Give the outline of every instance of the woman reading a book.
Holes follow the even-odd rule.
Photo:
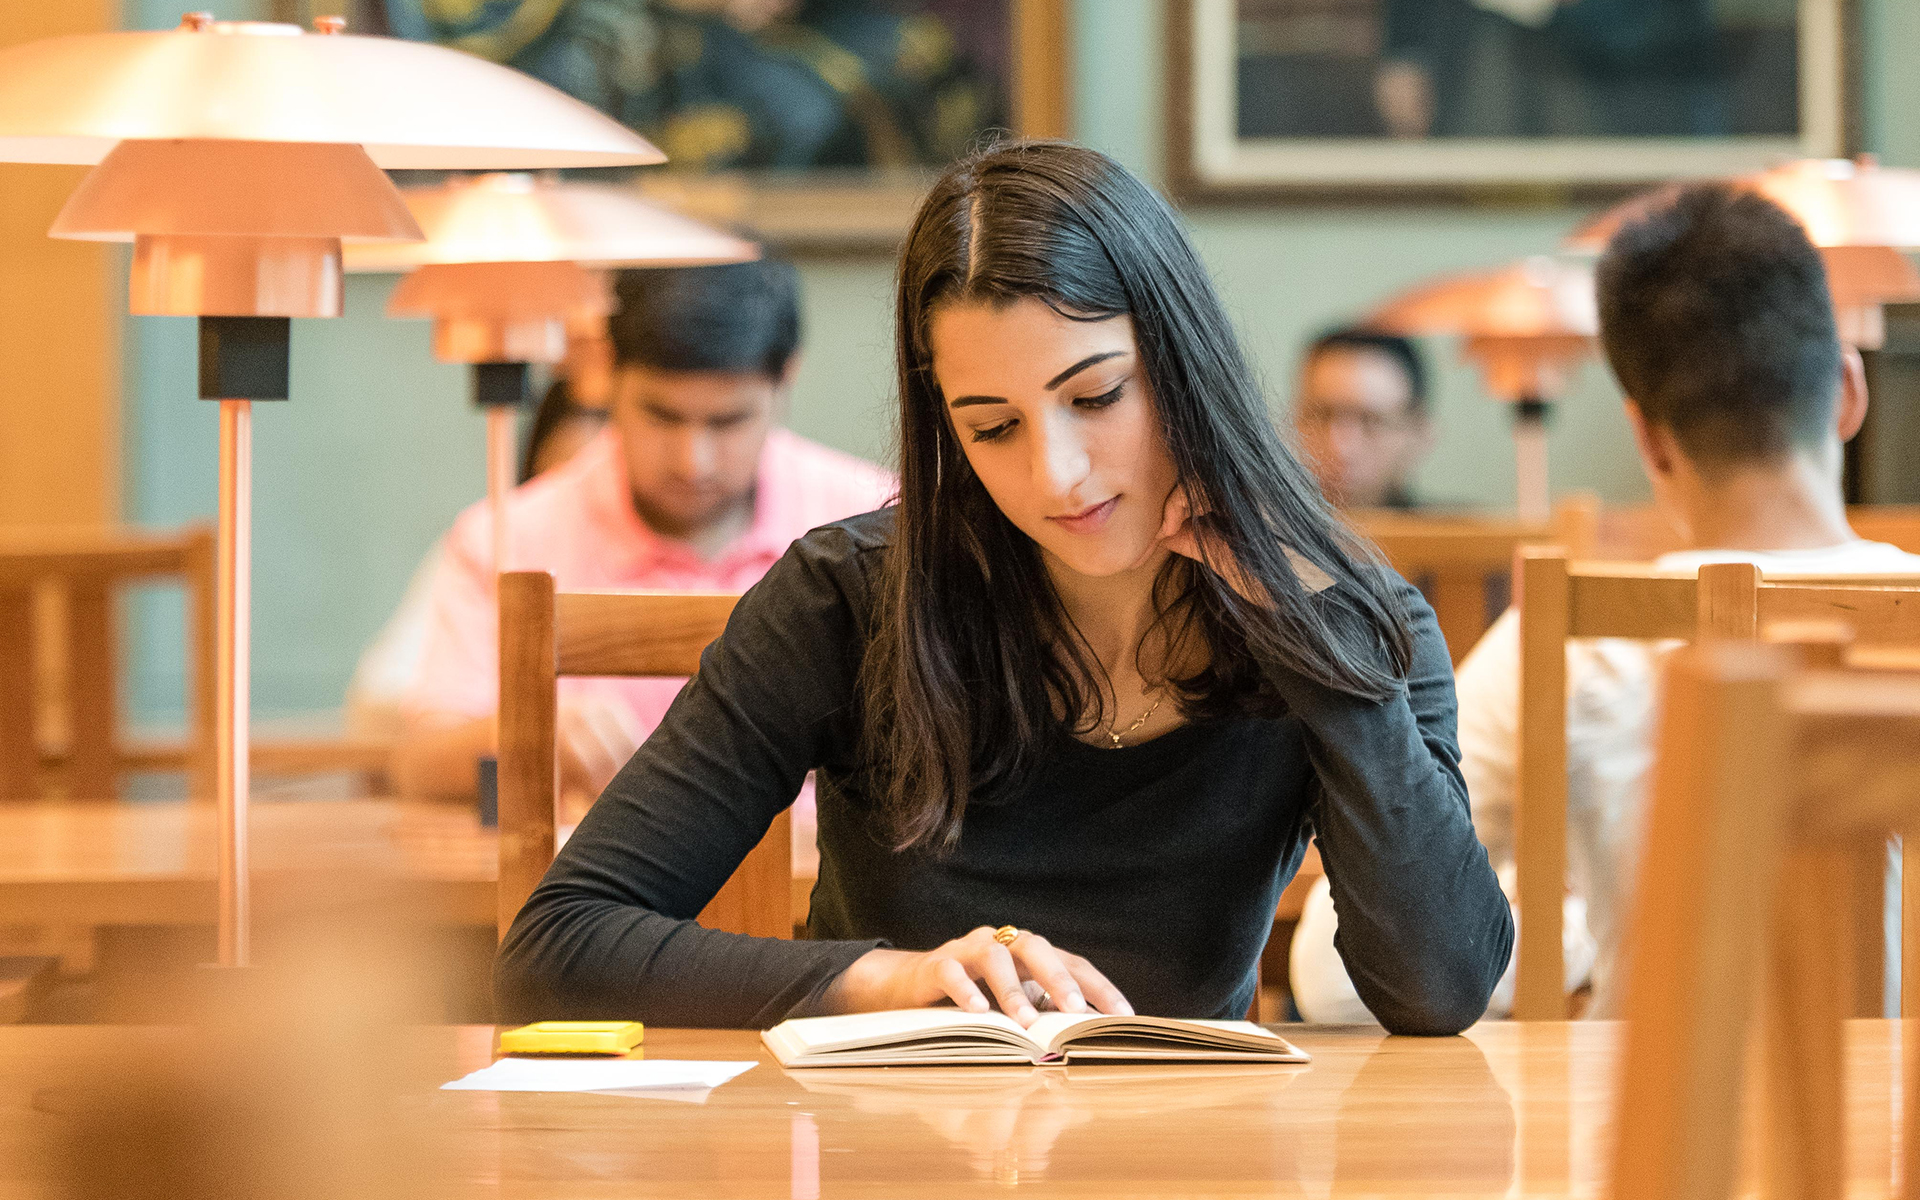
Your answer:
[[[662,724],[602,794],[517,918],[500,952],[495,984],[504,1019],[637,1018],[663,1025],[769,1026],[788,1017],[951,1004],[1031,1022],[1039,1010],[1237,1018],[1249,1008],[1277,897],[1316,835],[1340,915],[1340,950],[1361,996],[1390,1031],[1453,1034],[1479,1017],[1512,949],[1511,913],[1472,829],[1458,766],[1450,659],[1427,604],[1347,535],[1282,441],[1208,277],[1166,202],[1106,156],[1068,144],[1024,143],[997,147],[949,169],[922,205],[902,254],[896,307],[902,489],[896,506],[810,532],[747,595]],[[821,864],[805,941],[758,939],[703,929],[693,921],[812,771],[816,770]]]

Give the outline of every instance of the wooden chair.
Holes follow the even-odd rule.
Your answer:
[[[544,572],[512,572],[499,576],[500,644],[498,929],[502,937],[552,861],[556,846],[557,768],[557,678],[567,676],[677,677],[696,674],[702,649],[722,631],[738,595],[702,593],[556,593],[552,576]],[[767,937],[792,936],[790,813],[784,812],[697,919],[710,928]]]
[[[214,648],[213,619],[214,537],[206,526],[190,526],[172,534],[115,530],[9,531],[0,536],[0,800],[39,796],[49,783],[71,797],[113,797],[119,776],[129,770],[190,768],[210,780],[214,711],[209,671]],[[117,594],[125,587],[156,581],[178,582],[187,591],[187,682],[190,737],[171,746],[136,746],[122,736],[118,714]],[[38,635],[51,625],[59,628],[46,642]]]
[[[1596,508],[1593,522],[1594,540],[1590,554],[1595,558],[1624,561],[1650,560],[1662,554],[1684,548],[1683,539],[1666,518],[1650,505]],[[1856,534],[1867,540],[1890,543],[1911,553],[1920,553],[1920,505],[1851,505],[1846,516]],[[1578,558],[1581,554],[1577,547],[1570,547]]]
[[[1562,500],[1548,524],[1529,523],[1510,516],[1427,515],[1381,511],[1356,512],[1349,517],[1353,528],[1373,543],[1396,571],[1420,588],[1433,608],[1454,663],[1461,662],[1505,605],[1516,548],[1533,543],[1565,546],[1578,556],[1590,554],[1598,503],[1584,493]]]
[[[0,531],[0,800],[38,797],[52,792],[75,798],[112,798],[122,775],[132,772],[184,772],[190,796],[210,802],[215,713],[211,685],[214,668],[214,534],[206,525],[190,525],[172,532],[113,529]],[[121,671],[116,607],[123,588],[157,583],[179,586],[187,593],[185,642],[187,734],[182,738],[134,739],[122,733],[118,699]],[[390,745],[362,738],[256,736],[252,740],[252,769],[263,777],[350,771],[372,780],[385,775]]]
[[[1753,641],[1769,623],[1842,620],[1852,627],[1862,644],[1920,646],[1920,576],[1762,580],[1753,564],[1732,563],[1703,566],[1697,579],[1658,571],[1644,564],[1570,563],[1559,549],[1522,547],[1517,572],[1521,627],[1516,832],[1517,905],[1520,921],[1514,1016],[1523,1020],[1563,1020],[1567,1016],[1560,921],[1567,874],[1566,642],[1571,638],[1686,640],[1706,637]],[[1859,1000],[1862,1011],[1878,1011],[1879,981],[1862,971]],[[1864,906],[1855,914],[1864,940],[1868,914]],[[1870,919],[1878,929],[1878,909]]]
[[[1895,834],[1920,834],[1920,677],[1790,669],[1791,658],[1775,648],[1721,644],[1694,647],[1677,654],[1666,673],[1658,754],[1632,921],[1612,1179],[1613,1196],[1720,1200],[1733,1190],[1742,1138],[1742,1100],[1757,1097],[1762,1195],[1832,1200],[1846,1194],[1844,1055],[1852,945],[1835,919],[1843,905],[1805,904],[1797,894],[1809,875],[1834,893],[1880,893],[1879,874],[1862,851]],[[1904,1195],[1920,1194],[1920,1106],[1912,1101],[1920,1056],[1908,1041]],[[1747,1087],[1747,1063],[1759,1064],[1757,1086]]]

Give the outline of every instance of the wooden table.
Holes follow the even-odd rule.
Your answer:
[[[961,1068],[785,1072],[765,1060],[752,1033],[651,1030],[647,1046],[656,1058],[760,1059],[757,1066],[698,1104],[634,1097],[436,1092],[435,1086],[490,1060],[491,1026],[410,1029],[403,1104],[435,1120],[439,1145],[456,1165],[450,1194],[537,1198],[699,1196],[808,1198],[996,1195],[1014,1189],[1035,1195],[1358,1196],[1599,1196],[1609,1130],[1617,1028],[1607,1024],[1489,1024],[1456,1039],[1386,1039],[1377,1032],[1293,1027],[1285,1031],[1316,1057],[1300,1068],[1193,1067]],[[97,1027],[0,1027],[0,1199],[50,1196],[48,1156],[74,1113],[83,1064],[134,1052],[173,1031]],[[1856,1021],[1851,1028],[1850,1195],[1886,1196],[1891,1188],[1897,1023]]]
[[[211,804],[35,801],[0,805],[0,925],[55,923],[71,926],[212,924],[216,919],[216,814]],[[250,823],[254,904],[263,919],[297,905],[314,876],[358,872],[384,876],[400,889],[404,913],[434,924],[493,925],[497,846],[493,831],[481,828],[471,808],[372,799],[259,802],[252,806]]]

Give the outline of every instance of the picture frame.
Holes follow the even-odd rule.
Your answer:
[[[1640,86],[1637,77],[1607,76],[1594,64],[1633,63],[1623,47],[1581,46],[1552,22],[1565,0],[1168,0],[1168,175],[1173,192],[1186,203],[1361,202],[1446,203],[1602,201],[1674,177],[1703,177],[1755,171],[1789,158],[1844,156],[1858,143],[1854,67],[1850,56],[1858,24],[1857,0],[1743,0],[1749,10],[1768,10],[1774,25],[1700,30],[1726,52],[1712,70],[1691,75],[1676,33],[1671,83]],[[1429,83],[1423,108],[1394,99],[1399,54],[1420,65],[1420,52],[1396,45],[1388,16],[1410,2],[1450,6],[1486,23],[1489,43],[1507,39],[1506,91],[1490,101],[1437,104]],[[1457,81],[1456,98],[1501,77],[1502,60],[1480,47],[1470,66],[1430,60],[1418,70]],[[1722,128],[1773,121],[1778,128],[1741,129],[1721,135],[1678,132],[1683,122],[1710,129],[1717,118]],[[1623,112],[1653,130],[1628,133],[1596,127]],[[1463,22],[1444,24],[1443,51],[1459,52]],[[1425,115],[1431,134],[1411,137],[1404,125]],[[1782,9],[1791,9],[1791,31],[1779,29]],[[1506,15],[1545,19],[1538,29]],[[1586,54],[1560,50],[1555,35]],[[1565,130],[1544,127],[1554,119],[1568,120]]]
[[[904,237],[914,212],[941,164],[922,162],[910,166],[691,170],[672,168],[676,144],[635,120],[638,131],[665,143],[671,161],[666,168],[646,168],[633,176],[642,192],[699,219],[743,229],[790,252],[873,252],[893,250]],[[971,144],[1002,130],[1029,137],[1071,137],[1071,40],[1073,0],[945,0],[873,0],[876,8],[895,13],[922,5],[931,11],[989,17],[1005,23],[1004,39],[995,43],[990,77],[998,87],[1000,119],[972,132]],[[380,34],[403,34],[390,17],[395,0],[355,0],[349,16],[353,28]],[[446,37],[443,43],[495,57],[484,37]],[[674,0],[623,0],[625,10],[642,14],[656,5],[672,11]],[[284,8],[308,8],[301,0],[277,0]],[[992,40],[977,27],[968,33]],[[601,1],[601,12],[619,8]],[[716,69],[702,64],[711,80]],[[566,0],[561,10],[582,0]]]

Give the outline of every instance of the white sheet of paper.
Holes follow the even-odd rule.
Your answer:
[[[706,1091],[724,1084],[757,1064],[751,1061],[653,1060],[641,1059],[552,1059],[508,1057],[442,1086],[442,1090],[557,1092],[615,1092],[623,1094],[644,1095],[665,1092],[698,1091],[702,1100]]]

